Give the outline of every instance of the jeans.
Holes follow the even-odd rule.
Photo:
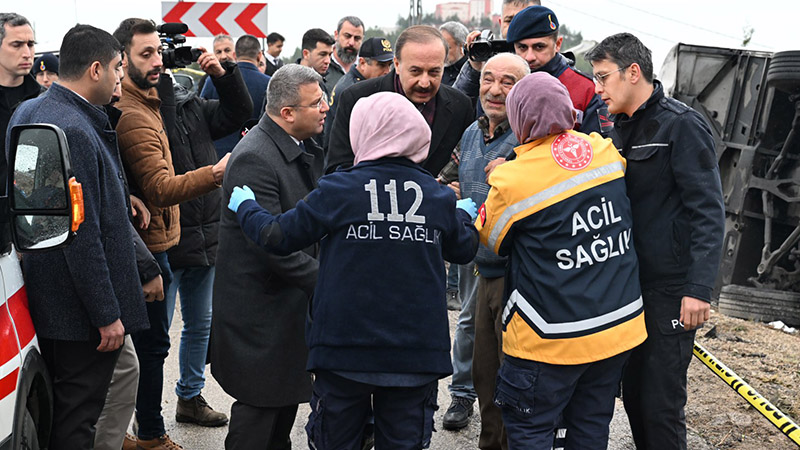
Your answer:
[[[177,396],[183,399],[190,399],[200,394],[204,386],[205,380],[204,373],[207,356],[212,314],[212,293],[215,270],[215,266],[196,266],[173,270],[173,280],[166,292],[165,298],[168,312],[168,321],[171,326],[176,300],[176,294],[180,292],[180,303],[183,325],[179,349],[179,368],[180,376],[175,389]]]
[[[478,277],[476,276],[474,261],[464,265],[458,266],[459,284],[459,294],[461,298],[461,310],[458,320],[453,343],[453,374],[449,388],[451,395],[468,399],[474,401],[477,396],[474,387],[472,377],[472,367],[475,332],[475,309]]]
[[[455,264],[450,264],[447,272],[446,283],[446,290],[458,290],[459,286],[458,275],[459,277],[459,266]]]
[[[140,367],[140,373],[136,403],[136,418],[138,425],[138,437],[143,440],[152,440],[165,434],[164,422],[161,413],[161,405],[163,385],[163,374],[164,362],[170,349],[168,305],[166,301],[154,301],[145,304],[151,328],[136,333],[132,336]],[[161,268],[164,291],[168,292],[172,279],[172,275],[166,251],[152,254]]]
[[[591,363],[574,365],[554,365],[505,357],[498,375],[495,402],[501,409],[507,433],[509,449],[551,450],[554,440],[554,431],[562,418],[567,430],[564,449],[606,450],[608,444],[609,424],[614,413],[615,397],[618,390],[623,368],[630,355],[628,351],[612,357]]]

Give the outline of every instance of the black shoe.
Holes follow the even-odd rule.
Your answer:
[[[183,423],[194,423],[201,426],[212,427],[222,426],[228,423],[228,418],[224,413],[218,412],[212,409],[200,394],[190,399],[186,400],[179,397],[176,408],[176,421]]]
[[[458,294],[458,290],[448,289],[446,292],[446,301],[448,310],[459,311],[461,310],[461,303]]]
[[[474,401],[463,397],[453,396],[451,398],[451,403],[443,418],[443,428],[447,430],[458,430],[466,427],[473,412],[473,405]]]

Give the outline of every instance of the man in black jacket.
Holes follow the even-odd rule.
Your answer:
[[[177,395],[176,418],[177,422],[189,422],[204,426],[220,426],[227,423],[226,415],[210,408],[200,393],[205,383],[204,373],[211,322],[211,308],[220,215],[221,190],[217,189],[207,194],[180,204],[181,237],[179,243],[167,252],[174,277],[165,292],[169,319],[171,323],[177,293],[180,292],[180,306],[184,323],[179,350],[179,366],[180,376],[175,389]],[[176,176],[217,162],[218,158],[213,141],[239,130],[252,114],[253,103],[239,68],[233,61],[222,62],[226,74],[213,80],[219,99],[204,99],[165,78],[165,82],[158,85],[161,102],[161,114],[164,119]]]
[[[338,167],[351,167],[354,158],[350,142],[350,115],[357,100],[379,92],[395,92],[405,96],[416,106],[431,128],[432,133],[429,156],[421,166],[435,176],[446,165],[463,132],[474,120],[474,112],[470,101],[465,95],[450,87],[441,85],[448,46],[440,32],[430,26],[413,26],[400,33],[395,46],[394,69],[388,74],[378,78],[361,82],[339,94],[337,113],[332,125],[329,146],[326,157],[326,173],[332,172]]]
[[[12,115],[17,105],[26,100],[37,97],[44,90],[30,74],[34,59],[34,33],[30,23],[26,18],[15,13],[0,13],[0,142],[5,146],[7,126]],[[6,150],[0,156],[0,193],[5,193],[7,171]]]
[[[633,34],[621,33],[607,38],[585,55],[593,67],[596,91],[611,111],[618,139],[615,143],[627,160],[626,184],[633,214],[633,237],[638,256],[648,339],[633,351],[623,376],[623,398],[636,446],[640,449],[686,449],[686,434],[684,407],[687,398],[686,375],[691,356],[696,329],[709,319],[711,294],[716,278],[721,255],[724,230],[724,206],[714,142],[709,126],[700,114],[681,102],[665,97],[661,83],[654,79],[650,51]]]

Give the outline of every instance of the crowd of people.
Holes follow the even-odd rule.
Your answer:
[[[299,404],[309,403],[308,447],[318,449],[417,449],[430,447],[439,380],[452,375],[444,430],[467,427],[478,399],[481,449],[551,449],[560,427],[567,430],[558,445],[570,449],[606,448],[615,398],[621,394],[637,449],[686,449],[686,376],[696,329],[706,321],[722,248],[724,208],[711,128],[696,111],[668,97],[654,75],[650,49],[627,32],[607,37],[585,55],[594,74],[582,74],[562,52],[557,13],[533,0],[503,0],[501,34],[514,49],[480,62],[467,51],[480,33],[457,22],[406,28],[394,43],[380,37],[364,39],[365,25],[357,16],[342,17],[332,34],[316,27],[303,34],[301,58],[290,64],[279,59],[285,38],[272,32],[264,50],[255,36],[216,36],[211,52],[201,47],[197,63],[205,74],[196,93],[176,83],[162,61],[163,47],[152,19],[126,18],[112,34],[90,25],[77,25],[64,36],[58,55],[34,56],[35,33],[29,20],[15,13],[0,13],[0,137],[8,153],[7,130],[19,124],[51,123],[65,131],[76,179],[83,184],[85,219],[69,248],[25,255],[22,260],[33,321],[53,384],[53,416],[48,449],[181,449],[167,434],[162,413],[165,359],[170,349],[169,330],[177,303],[182,310],[176,420],[211,427],[228,425],[225,449],[288,449]],[[207,363],[216,381],[235,400],[229,414],[214,410],[202,396]],[[449,336],[447,308],[460,309],[454,339]],[[5,157],[0,159],[3,187],[7,173]]]

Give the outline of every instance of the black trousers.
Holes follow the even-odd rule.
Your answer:
[[[91,341],[68,341],[39,338],[42,355],[52,379],[54,402],[54,413],[49,450],[67,449],[93,449],[95,425],[103,408],[107,392],[120,351],[100,352],[95,349],[100,344],[99,335]]]
[[[645,342],[633,350],[623,374],[623,400],[637,450],[648,449],[666,450],[687,449],[685,413],[684,409],[687,399],[687,371],[691,359],[696,331],[683,331],[681,327],[675,325],[680,313],[680,295],[668,288],[646,290],[642,293],[645,306],[645,318],[648,337]]]
[[[237,400],[232,404],[228,433],[225,440],[225,450],[254,450],[258,449],[277,450],[292,449],[290,435],[296,416],[298,405],[292,405],[273,408],[248,405]]]
[[[429,447],[433,429],[433,415],[437,408],[438,381],[433,381],[422,386],[410,387],[380,386],[353,381],[328,371],[316,371],[310,406],[312,410],[306,428],[310,448],[321,450],[359,450],[363,448],[364,430],[370,415],[374,413],[375,450],[415,450]]]

